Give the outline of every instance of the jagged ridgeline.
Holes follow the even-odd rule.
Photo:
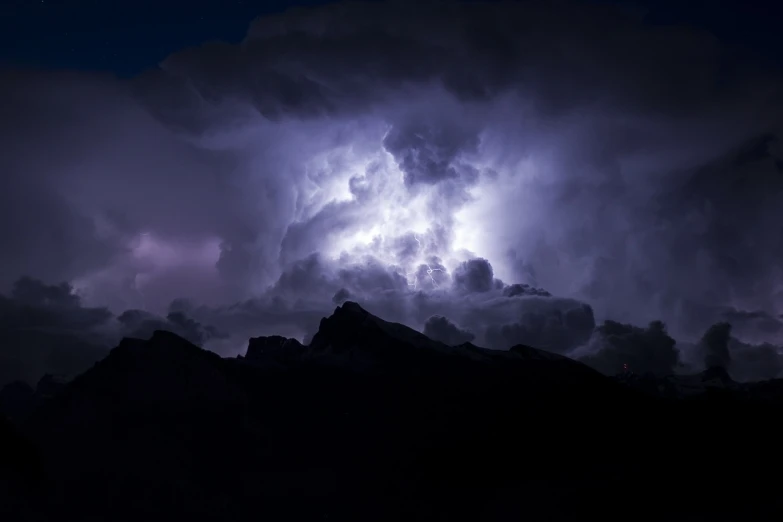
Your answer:
[[[517,520],[573,520],[615,512],[619,498],[629,506],[642,506],[646,520],[717,520],[720,515],[749,521],[777,507],[778,495],[766,496],[774,484],[756,470],[780,464],[775,424],[783,403],[783,386],[777,381],[739,385],[718,369],[675,381],[632,376],[609,378],[579,362],[520,344],[507,351],[486,350],[469,343],[449,347],[409,328],[377,318],[353,302],[347,302],[322,321],[309,346],[280,336],[251,338],[245,356],[224,359],[169,332],[157,331],[147,340],[125,339],[91,369],[66,384],[48,376],[35,389],[14,384],[3,389],[2,448],[2,507],[15,518],[81,520],[169,520],[174,516],[198,520]]]

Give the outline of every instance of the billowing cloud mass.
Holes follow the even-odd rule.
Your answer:
[[[731,362],[731,355],[729,349],[729,345],[731,330],[731,326],[729,323],[721,322],[710,327],[706,332],[702,338],[701,343],[705,356],[705,364],[706,368],[717,367],[727,368]]]
[[[447,318],[442,316],[434,315],[427,320],[424,325],[423,333],[432,339],[439,341],[451,346],[455,346],[470,342],[475,339],[475,335],[471,332],[461,328],[453,323]]]
[[[782,93],[780,72],[743,51],[725,47],[712,35],[685,27],[647,26],[630,12],[565,3],[505,4],[473,3],[409,7],[399,4],[348,4],[296,10],[255,20],[241,44],[211,43],[177,52],[131,81],[83,72],[5,71],[0,86],[5,109],[0,124],[0,291],[8,293],[20,275],[69,286],[80,300],[77,314],[110,313],[114,328],[145,332],[161,321],[222,353],[237,353],[251,335],[277,334],[306,339],[338,302],[355,299],[373,313],[452,340],[474,335],[474,343],[501,349],[520,342],[566,354],[589,345],[591,356],[613,361],[638,340],[652,371],[677,367],[669,339],[696,340],[715,322],[730,321],[740,342],[771,347],[753,360],[776,361],[783,304],[783,226],[778,207],[783,194]]]
[[[663,375],[675,374],[681,362],[675,340],[668,333],[665,325],[659,321],[654,321],[644,328],[608,320],[595,330],[595,334],[589,343],[577,350],[581,360],[602,372],[612,375],[625,371]]]

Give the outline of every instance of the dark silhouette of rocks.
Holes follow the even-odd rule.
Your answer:
[[[0,414],[0,516],[4,520],[15,520],[25,518],[35,519],[43,514],[39,504],[41,497],[45,497],[46,487],[39,453],[35,445],[18,430],[9,419]]]
[[[306,349],[297,339],[290,339],[280,336],[270,336],[266,337],[256,337],[249,340],[247,351],[244,357],[247,361],[259,363],[275,363],[284,364],[294,362],[298,360],[304,355]]]
[[[13,421],[19,421],[25,419],[28,414],[34,409],[39,400],[34,389],[27,383],[23,381],[14,381],[0,389],[0,414]]]
[[[68,382],[66,378],[62,376],[57,376],[50,374],[45,374],[38,382],[35,392],[38,397],[45,400],[55,396],[64,390]]]
[[[467,343],[449,347],[406,327],[377,318],[351,301],[324,319],[309,346],[278,336],[251,338],[245,357],[222,358],[170,333],[158,330],[149,340],[126,339],[89,370],[50,394],[51,378],[39,387],[40,402],[22,422],[0,424],[3,441],[3,494],[14,517],[66,520],[563,520],[623,517],[647,520],[764,520],[780,508],[775,481],[759,470],[780,466],[779,438],[775,434],[783,398],[781,381],[739,385],[713,369],[690,379],[609,378],[579,362],[520,344],[507,351],[492,351]]]
[[[85,341],[74,335],[31,330],[17,331],[10,329],[0,329],[0,344],[3,348],[0,358],[0,387],[18,379],[23,379],[31,383],[35,382],[46,371],[64,375],[76,375],[86,370],[107,355],[107,350],[97,345]]]
[[[0,389],[0,415],[4,415],[10,420],[16,423],[23,423],[34,410],[43,402],[54,397],[65,389],[68,382],[66,378],[49,374],[45,374],[39,381],[34,389],[27,383],[23,381],[13,381]]]

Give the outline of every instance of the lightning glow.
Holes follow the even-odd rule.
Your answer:
[[[371,254],[391,264],[398,264],[394,242],[411,234],[424,235],[428,230],[427,224],[437,221],[430,208],[431,194],[425,190],[413,196],[404,184],[404,176],[390,155],[380,147],[375,154],[360,159],[356,158],[345,168],[354,174],[349,180],[344,176],[328,182],[342,185],[341,189],[331,188],[323,192],[333,195],[330,202],[361,205],[362,219],[336,234],[323,252],[333,258],[338,258],[344,253],[360,255]],[[352,180],[358,190],[358,194],[350,194],[348,188]],[[318,205],[325,205],[330,201],[319,201]],[[311,210],[310,215],[316,214]]]
[[[434,273],[452,270],[461,262],[482,252],[486,238],[480,238],[473,223],[481,222],[470,213],[454,222],[455,215],[444,215],[453,211],[442,204],[442,195],[435,186],[417,185],[415,191],[405,184],[405,176],[392,155],[383,148],[382,141],[371,147],[345,147],[325,153],[312,160],[307,167],[308,189],[299,194],[297,217],[304,222],[318,218],[318,213],[330,205],[329,216],[347,225],[329,232],[319,247],[319,252],[325,257],[338,262],[370,256],[382,262],[405,277],[408,287],[413,290],[419,290],[427,277],[432,289],[441,288]],[[450,227],[450,239],[432,242],[434,232],[442,226]],[[447,268],[436,268],[429,256],[437,256]],[[415,251],[405,245],[412,235],[416,242]],[[485,194],[479,191],[474,195],[479,197]]]
[[[413,290],[417,290],[418,284],[418,276],[415,271],[406,273],[406,277],[408,278],[408,286],[412,288]],[[424,262],[423,265],[427,267],[426,273],[429,277],[434,288],[440,288],[434,278],[432,274],[436,271],[443,271],[439,268],[432,268],[429,263]],[[417,243],[419,252],[422,247],[421,243],[416,234],[414,234],[414,238]]]

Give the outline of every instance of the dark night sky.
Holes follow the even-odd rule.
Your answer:
[[[11,0],[10,7],[3,8],[0,44],[3,59],[14,63],[41,66],[112,71],[123,76],[133,75],[156,64],[174,51],[210,40],[238,41],[243,38],[250,22],[255,18],[265,14],[283,11],[293,5],[308,6],[328,3],[323,1],[302,1],[298,2],[243,0],[209,1],[199,0],[188,2],[143,0],[137,1],[121,0],[110,2],[95,0]]]
[[[329,3],[323,0],[297,1],[269,0],[182,1],[160,0],[117,0],[109,2],[98,0],[7,0],[3,4],[0,22],[0,60],[33,66],[113,71],[119,75],[130,76],[154,65],[174,51],[210,40],[239,41],[244,37],[248,24],[256,17],[283,11],[293,6],[311,6]],[[651,24],[682,24],[707,29],[723,40],[748,46],[783,65],[783,38],[779,36],[783,19],[783,5],[769,0],[641,0],[636,2],[608,2],[646,10],[646,21]]]
[[[657,369],[675,362],[693,371],[704,364],[695,343],[717,321],[731,321],[736,348],[733,371],[742,378],[783,374],[783,141],[783,48],[781,7],[762,1],[520,2],[334,4],[228,0],[216,2],[13,0],[0,6],[0,221],[0,306],[24,310],[57,302],[62,315],[41,312],[31,327],[69,333],[108,345],[144,324],[194,333],[210,349],[228,355],[243,350],[249,336],[277,334],[306,339],[340,300],[351,298],[376,315],[422,330],[427,324],[444,328],[449,337],[501,349],[521,342],[576,357],[605,354],[610,366],[618,362],[594,328],[607,318],[641,327],[632,336],[655,335],[644,326],[660,318],[679,343],[680,357],[659,359]]]

